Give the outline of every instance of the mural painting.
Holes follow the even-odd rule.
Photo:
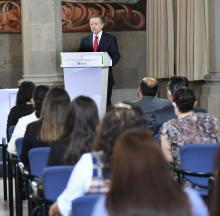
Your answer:
[[[62,1],[62,24],[63,32],[85,32],[90,30],[89,25],[89,18],[92,14],[97,13],[101,14],[104,18],[105,26],[105,30],[110,31],[144,31],[146,28],[145,15],[146,17],[146,0],[122,0],[114,1],[108,0],[74,1],[68,0],[70,1]],[[0,33],[21,33],[21,4],[20,0],[0,0]]]

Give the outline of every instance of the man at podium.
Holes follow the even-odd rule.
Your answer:
[[[82,39],[80,45],[80,52],[107,52],[111,58],[112,59],[112,63],[113,67],[119,60],[120,56],[118,49],[117,41],[116,37],[110,34],[103,32],[102,30],[104,26],[104,22],[102,17],[97,14],[95,14],[90,17],[90,22],[91,34],[88,36]],[[108,82],[107,95],[107,106],[111,106],[111,102],[112,88],[114,84],[114,80],[112,72],[112,67],[110,67],[109,70]]]

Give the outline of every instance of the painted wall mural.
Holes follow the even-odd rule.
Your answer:
[[[63,32],[82,32],[90,30],[89,25],[89,18],[93,13],[97,13],[101,14],[104,18],[105,26],[105,30],[110,31],[144,31],[146,28],[146,24],[145,20],[146,14],[146,0],[117,1],[120,3],[115,3],[116,1],[112,0],[105,1],[101,0],[97,1],[85,1],[84,0],[71,2],[63,1],[62,4],[62,24]],[[20,0],[0,0],[0,33],[21,33],[21,4]],[[99,2],[97,3],[91,3],[93,2]]]
[[[21,32],[21,9],[20,0],[6,1],[4,1],[0,0],[0,32]]]

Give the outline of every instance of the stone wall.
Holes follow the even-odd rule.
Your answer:
[[[10,88],[15,87],[17,86],[17,82],[22,76],[22,43],[21,34],[0,34],[0,51],[1,49],[0,56],[0,86],[3,88]]]
[[[113,34],[117,36],[121,58],[119,62],[115,67],[113,71],[115,77],[116,83],[115,88],[121,89],[125,89],[136,88],[139,81],[145,74],[145,70],[146,66],[145,64],[146,54],[146,41],[145,43],[146,33],[142,31],[137,32],[133,31],[131,32],[114,32]],[[22,77],[22,49],[21,34],[0,34],[0,50],[3,50],[0,53],[0,85],[4,88],[9,88],[16,87],[18,82]],[[81,37],[87,34],[77,33],[63,33],[63,51],[76,51],[79,49],[79,45]]]

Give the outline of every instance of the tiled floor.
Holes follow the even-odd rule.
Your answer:
[[[3,194],[3,181],[1,177],[0,180],[0,216],[9,216],[9,210],[8,201],[4,201]],[[27,203],[25,200],[23,203],[23,216],[27,216],[28,215],[27,210]]]
[[[3,216],[9,216],[9,212],[8,201],[4,201],[3,196],[3,182],[1,177],[0,179],[0,215]]]

